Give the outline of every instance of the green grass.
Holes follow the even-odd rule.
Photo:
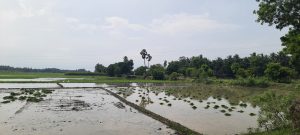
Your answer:
[[[292,129],[288,128],[284,129],[276,130],[263,132],[255,133],[250,133],[244,135],[292,135]]]
[[[26,79],[43,78],[74,78],[74,76],[66,76],[62,73],[32,73],[16,72],[6,72],[0,71],[0,79]]]

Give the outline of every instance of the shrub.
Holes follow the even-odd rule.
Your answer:
[[[169,79],[172,80],[178,80],[180,76],[180,74],[176,72],[173,72],[173,73],[169,75]]]
[[[260,106],[260,109],[258,121],[260,127],[265,129],[266,130],[271,130],[275,129],[286,128],[290,126],[291,122],[289,114],[289,108],[292,102],[292,98],[289,96],[284,96],[275,94],[277,93],[271,92],[267,92],[262,95],[255,98],[255,103]]]
[[[251,77],[247,78],[239,78],[235,80],[232,80],[230,83],[234,85],[237,85],[249,87],[268,87],[269,85],[269,83],[267,79],[263,78],[258,78]]]
[[[269,63],[266,68],[265,73],[266,77],[267,77],[271,80],[282,83],[290,83],[292,78],[296,75],[296,74],[295,70],[294,70],[290,68],[281,66],[279,63]]]
[[[153,65],[151,66],[149,71],[151,75],[154,80],[164,80],[165,78],[164,67],[162,65],[158,64],[157,65]]]

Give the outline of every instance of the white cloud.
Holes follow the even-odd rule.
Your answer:
[[[135,31],[146,30],[146,27],[141,24],[137,24],[129,23],[129,21],[127,19],[119,17],[109,17],[105,19],[105,23],[107,23],[101,27],[104,29],[113,30],[113,31],[124,30],[131,30]]]
[[[151,24],[151,30],[155,32],[166,34],[171,34],[171,35],[179,33],[180,33],[203,32],[220,29],[230,29],[236,27],[238,27],[232,24],[226,24],[209,18],[208,14],[201,15],[183,14],[177,14],[173,15],[168,15],[158,19],[154,19]]]
[[[174,35],[177,34],[189,33],[204,32],[213,30],[228,29],[233,29],[238,28],[238,26],[233,24],[228,24],[220,22],[216,20],[210,19],[208,14],[198,15],[189,14],[185,14],[181,14],[167,15],[163,17],[154,19],[150,22],[147,24],[140,24],[130,23],[127,19],[120,17],[109,17],[104,20],[106,24],[102,26],[103,29],[107,30],[114,35],[120,35],[120,33],[124,32],[128,32],[128,30],[135,32],[142,31],[150,32],[156,34]]]

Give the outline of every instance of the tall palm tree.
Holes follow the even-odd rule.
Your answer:
[[[152,60],[152,56],[149,54],[147,54],[146,58],[148,62],[148,68],[150,68],[149,62]]]
[[[145,61],[147,56],[147,52],[146,49],[143,49],[140,53],[142,57],[142,58],[144,61],[144,65],[146,68],[146,62]]]

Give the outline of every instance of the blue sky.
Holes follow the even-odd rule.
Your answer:
[[[83,0],[0,0],[0,64],[21,67],[30,67],[37,68],[54,67],[66,69],[73,69],[84,68],[92,70],[97,62],[106,65],[120,61],[125,55],[133,59],[135,63],[135,67],[142,65],[143,61],[139,54],[140,50],[145,48],[153,57],[152,64],[157,63],[161,63],[165,60],[169,61],[178,59],[181,56],[196,56],[202,54],[211,59],[218,57],[225,57],[231,54],[238,54],[241,56],[248,56],[251,52],[264,53],[278,52],[281,48],[280,37],[285,34],[285,31],[280,31],[266,25],[261,25],[255,22],[256,16],[252,11],[258,8],[255,0]]]

